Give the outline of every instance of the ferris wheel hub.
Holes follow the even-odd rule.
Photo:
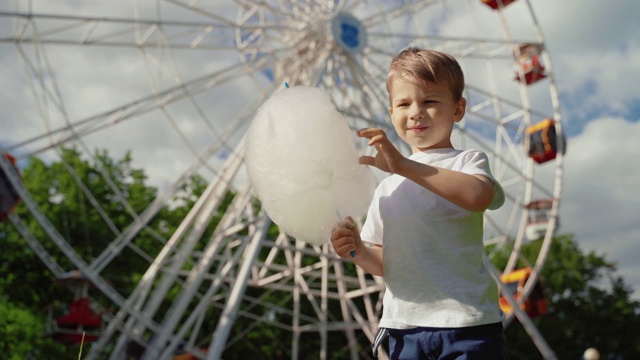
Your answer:
[[[331,31],[335,41],[339,45],[348,52],[353,53],[359,52],[366,46],[367,40],[367,35],[364,27],[360,21],[355,17],[348,13],[340,12],[335,15],[331,20]]]

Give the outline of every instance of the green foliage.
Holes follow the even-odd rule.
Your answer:
[[[22,306],[10,302],[6,300],[0,300],[0,351],[3,359],[16,360],[45,358],[52,358],[64,354],[64,347],[43,336],[44,330],[44,326],[41,318]]]
[[[116,188],[135,212],[141,212],[155,198],[156,190],[144,184],[146,177],[142,171],[131,167],[131,156],[127,153],[122,160],[114,160],[105,152],[97,152],[95,164],[83,158],[76,149],[61,149],[61,161],[48,163],[36,158],[30,159],[28,166],[23,170],[22,175],[25,186],[41,210],[64,239],[85,259],[92,259],[104,251],[116,236],[116,232],[123,231],[132,221],[132,217],[100,171],[108,173]],[[35,308],[41,308],[69,293],[51,286],[52,276],[43,263],[39,260],[9,223],[0,224],[0,233],[5,235],[4,244],[7,250],[0,257],[0,271],[11,275],[0,283],[0,289],[13,300],[31,305]],[[40,240],[45,248],[65,270],[76,267],[57,249],[43,229],[30,214],[23,201],[16,210],[35,238]],[[145,262],[119,263],[117,259],[109,268],[108,275],[114,286],[125,291],[134,285],[129,276],[132,270],[141,270]],[[141,234],[139,242],[151,237],[147,234]],[[45,291],[32,292],[33,285]],[[86,189],[79,185],[77,178],[85,185]],[[94,198],[89,197],[89,191]],[[96,202],[101,210],[96,208]]]
[[[146,209],[156,196],[156,189],[146,184],[146,176],[142,170],[133,168],[130,153],[125,154],[121,159],[114,159],[105,151],[98,151],[92,160],[85,159],[75,148],[61,149],[59,161],[47,162],[33,157],[22,171],[24,185],[39,208],[59,233],[76,251],[84,260],[91,261],[104,251],[111,242],[134,221],[133,211],[139,214]],[[61,285],[54,282],[54,276],[45,265],[33,252],[10,222],[0,223],[0,240],[2,244],[0,255],[0,295],[9,306],[19,306],[42,326],[34,327],[28,321],[24,324],[40,335],[44,342],[28,341],[34,351],[41,351],[52,344],[60,346],[43,336],[48,309],[54,309],[54,316],[63,316],[65,305],[73,301],[73,294]],[[196,175],[183,187],[183,191],[173,200],[174,206],[162,209],[145,230],[136,235],[135,245],[153,257],[160,251],[162,245],[152,231],[164,237],[170,236],[206,186],[206,181]],[[126,247],[108,266],[101,274],[114,288],[125,296],[130,293],[149,265],[148,261]],[[16,208],[16,213],[34,236],[62,268],[68,271],[76,268],[51,240],[22,201]],[[72,345],[64,356],[56,357],[54,352],[49,352],[47,358],[72,358],[77,355],[77,348]],[[99,304],[111,304],[99,291],[89,291]],[[12,354],[3,352],[3,358]],[[108,174],[109,183],[103,174]]]
[[[631,299],[632,291],[616,273],[616,266],[593,252],[583,253],[571,235],[564,235],[554,239],[541,277],[549,303],[549,313],[533,321],[559,359],[579,359],[587,348],[592,347],[597,348],[601,354],[601,359],[640,359],[640,302]],[[540,354],[520,324],[516,320],[506,330],[509,358],[518,359],[541,359]],[[536,259],[541,242],[527,243],[522,250],[523,254],[532,264]],[[506,263],[506,253],[494,261],[498,265]]]

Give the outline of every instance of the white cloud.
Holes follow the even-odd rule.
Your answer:
[[[564,101],[563,108],[571,111],[565,115],[565,121],[575,129],[579,130],[583,123],[575,123],[579,119],[583,122],[594,117],[589,115],[595,112],[600,115],[610,113],[627,116],[631,104],[640,102],[640,94],[637,90],[637,85],[640,81],[640,74],[637,70],[637,66],[640,62],[640,24],[637,20],[637,13],[640,8],[635,0],[624,0],[613,3],[598,1],[593,2],[540,0],[533,3],[546,39],[546,44],[553,60],[555,76]]]
[[[569,0],[560,2],[553,0],[538,0],[532,3],[547,40],[552,47],[559,52],[564,52],[561,47],[569,47],[571,52],[590,54],[597,52],[601,54],[614,48],[625,46],[630,39],[637,39],[640,32],[640,25],[637,20],[637,13],[639,9],[638,1],[632,0],[619,0],[614,3],[605,1],[596,1],[586,2],[578,0]]]
[[[559,57],[558,69],[564,72],[561,84],[573,90],[568,96],[572,110],[583,118],[592,112],[606,109],[619,114],[625,114],[630,104],[640,99],[640,95],[637,90],[640,79],[640,72],[637,71],[637,67],[640,62],[640,42],[630,42],[623,47],[611,49],[606,52],[574,53]]]
[[[560,215],[562,233],[574,233],[576,239],[584,250],[604,254],[609,261],[617,262],[621,273],[627,275],[637,274],[639,267],[637,260],[640,256],[638,216],[640,208],[640,194],[637,190],[640,167],[637,162],[640,157],[640,145],[637,140],[640,135],[640,123],[618,118],[600,118],[589,121],[583,133],[570,139],[564,166],[565,173],[563,194]],[[636,297],[640,299],[640,278],[636,275],[626,279],[636,290]]]

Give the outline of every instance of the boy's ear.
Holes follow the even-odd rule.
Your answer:
[[[455,109],[454,116],[454,122],[459,122],[464,117],[466,109],[466,100],[463,96],[458,102]]]

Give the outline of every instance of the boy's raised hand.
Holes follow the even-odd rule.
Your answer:
[[[357,131],[357,136],[369,139],[368,146],[375,146],[377,153],[375,157],[371,156],[360,156],[359,163],[361,164],[374,166],[383,171],[393,173],[397,173],[402,165],[407,160],[397,149],[391,142],[382,128],[368,128]]]
[[[338,222],[333,229],[330,240],[334,249],[339,256],[343,258],[351,259],[361,254],[363,245],[357,226],[352,217],[347,216],[345,220]],[[351,256],[354,251],[355,256]]]

